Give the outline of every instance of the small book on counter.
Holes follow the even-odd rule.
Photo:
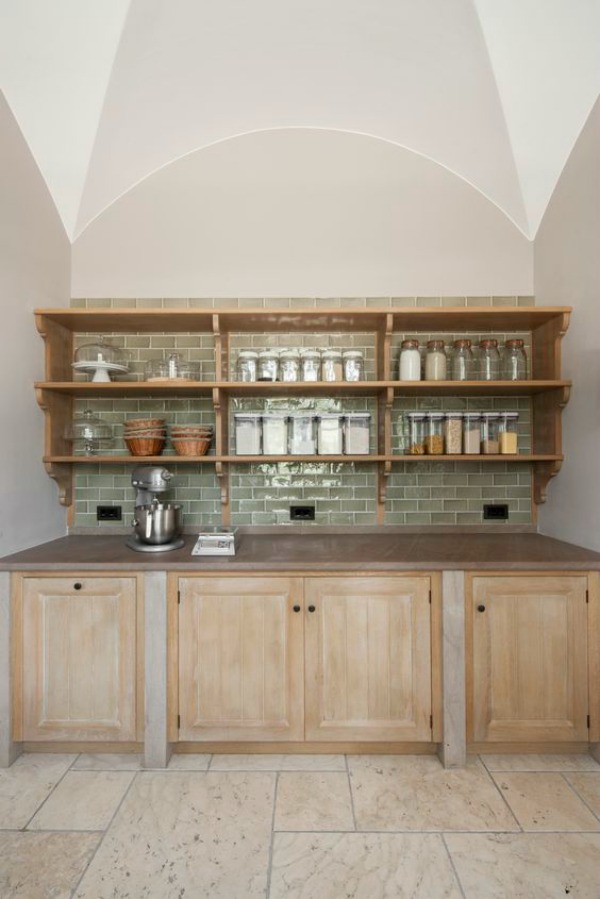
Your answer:
[[[235,555],[236,537],[237,529],[215,528],[200,533],[192,550],[192,555]]]

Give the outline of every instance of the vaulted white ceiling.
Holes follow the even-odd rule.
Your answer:
[[[412,150],[451,170],[495,203],[529,238],[533,237],[564,165],[600,90],[600,0],[252,0],[52,0],[0,0],[0,84],[49,188],[71,240],[124,193],[157,170],[194,151],[244,133],[281,128],[322,128],[366,134]]]

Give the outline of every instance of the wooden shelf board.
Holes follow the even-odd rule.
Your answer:
[[[76,397],[97,397],[158,396],[156,397],[190,395],[211,395],[213,389],[217,386],[217,382],[180,381],[176,383],[170,382],[125,381],[97,382],[88,381],[74,382],[66,381],[62,382],[35,382],[35,388],[70,395]]]
[[[499,397],[506,396],[522,396],[533,395],[555,389],[560,389],[571,386],[571,381],[566,380],[486,381],[449,381],[389,382],[397,396],[440,395],[475,396],[482,395]]]
[[[441,461],[464,462],[480,461],[485,462],[537,462],[562,461],[564,457],[558,454],[539,454],[449,455],[445,454],[433,455],[283,455],[274,456],[260,455],[221,455],[187,456],[172,454],[166,454],[157,456],[104,455],[44,456],[43,461],[47,463],[68,463],[83,464],[106,463],[124,464],[128,463],[143,464],[151,464],[171,462],[182,463],[203,463],[207,464],[224,463],[238,464],[251,463],[314,463],[333,462],[337,463],[372,462],[437,462]]]

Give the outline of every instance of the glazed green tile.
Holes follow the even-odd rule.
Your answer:
[[[443,502],[443,510],[446,512],[456,512],[461,511],[461,512],[469,510],[469,501],[465,499],[444,499]]]
[[[492,306],[497,307],[517,307],[517,296],[492,296]]]
[[[455,513],[449,512],[436,513],[431,513],[431,525],[452,525],[456,524],[456,517]]]
[[[405,517],[406,524],[411,525],[427,525],[431,523],[431,515],[428,513],[417,512],[419,513],[408,512]]]
[[[94,308],[109,308],[112,306],[112,302],[110,298],[99,298],[92,301]],[[91,303],[88,301],[88,305]]]
[[[479,524],[482,520],[482,513],[470,512],[456,512],[456,521],[458,525]]]
[[[431,499],[431,488],[425,487],[405,487],[404,490],[404,497],[407,499]],[[436,496],[438,492],[436,489]]]
[[[456,487],[456,499],[470,499],[477,498],[481,497],[481,487]]]
[[[418,486],[442,486],[444,482],[444,474],[418,474],[417,476]]]
[[[445,307],[459,307],[466,306],[466,296],[461,296],[459,297],[441,297],[441,305]]]
[[[416,297],[391,297],[391,304],[392,308],[416,308]]]
[[[492,300],[490,296],[482,297],[466,296],[466,304],[468,307],[477,306],[492,306]]]
[[[71,298],[70,302],[69,304],[71,308],[86,308],[86,298]]]
[[[524,297],[519,296],[517,299],[517,306],[535,306],[535,297],[531,296],[522,296]]]
[[[485,487],[481,488],[481,498],[488,501],[495,500],[506,499],[507,495],[506,490],[508,488],[496,485],[492,487]]]
[[[99,490],[99,498],[100,502],[113,502],[117,503],[125,501],[126,497],[125,491],[113,489],[105,488]]]
[[[136,298],[135,303],[136,308],[162,308],[162,298]]]

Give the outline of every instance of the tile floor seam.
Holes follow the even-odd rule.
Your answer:
[[[463,899],[467,899],[466,894],[464,888],[453,859],[452,854],[447,844],[445,837],[445,832],[440,834],[441,839],[446,851],[450,864],[455,876],[457,884]]]
[[[519,832],[525,832],[524,829],[499,785],[496,781],[493,775],[482,762],[485,772],[497,791],[509,812],[515,822]],[[478,757],[481,762],[481,756]],[[503,773],[502,771],[497,773]]]
[[[271,821],[271,832],[267,868],[267,877],[265,889],[265,895],[266,899],[269,899],[271,890],[272,868],[275,834],[275,820],[277,797],[279,781],[279,772],[277,772],[275,776],[275,784],[273,798],[273,805]]]
[[[28,832],[28,828],[37,814],[47,802],[60,784],[71,770],[71,766],[75,760],[65,769],[65,770],[59,780],[55,783],[50,791],[31,816],[26,823],[20,830],[23,832]]]
[[[352,816],[354,827],[355,832],[359,832],[358,831],[356,816],[354,802],[354,797],[352,787],[352,780],[348,762],[348,757],[346,753],[344,757],[349,787],[351,808]]]
[[[600,817],[589,804],[586,799],[582,796],[574,785],[570,783],[566,774],[567,773],[562,773],[562,776],[566,783],[569,788],[586,807],[595,818],[600,822]],[[571,773],[586,773],[584,772],[568,772]]]

